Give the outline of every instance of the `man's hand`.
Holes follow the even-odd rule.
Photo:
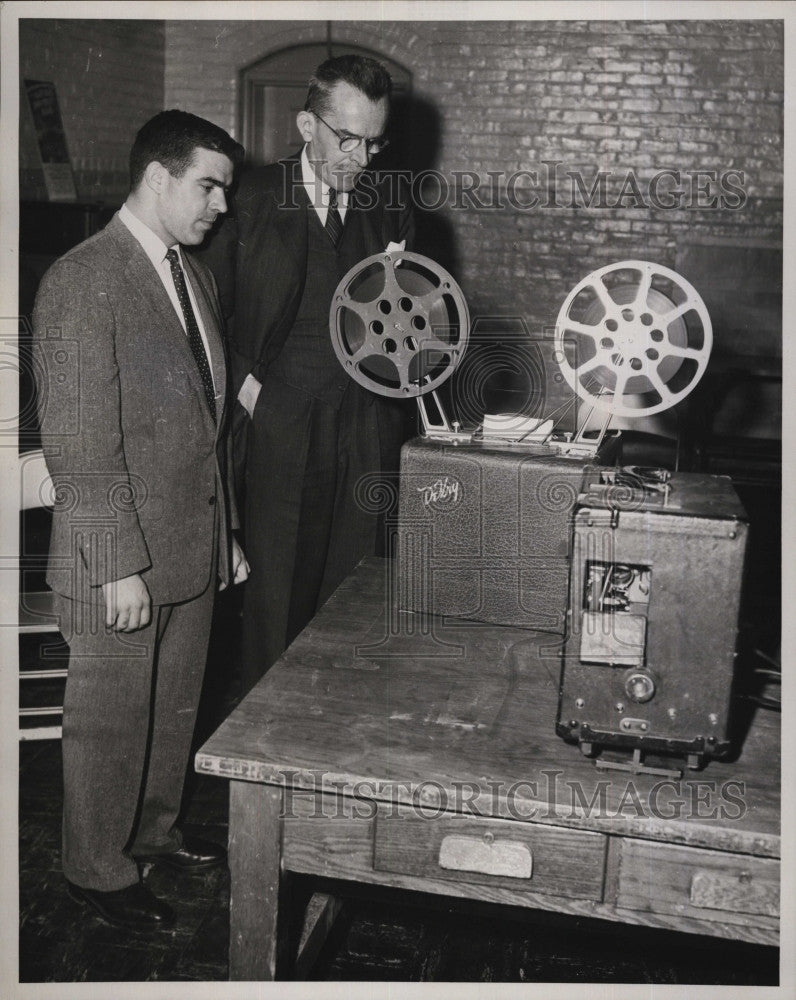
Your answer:
[[[259,394],[262,388],[262,384],[250,373],[246,378],[238,394],[238,400],[247,412],[250,418],[253,419],[254,411]]]
[[[233,535],[232,542],[232,583],[235,585],[245,582],[250,572],[250,568],[243,551],[240,545]],[[219,590],[226,590],[226,584],[222,581],[219,586]]]
[[[140,575],[136,574],[108,583],[102,585],[106,611],[105,625],[117,631],[132,632],[147,626],[151,619],[151,599],[147,586]]]

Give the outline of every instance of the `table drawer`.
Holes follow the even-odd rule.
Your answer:
[[[603,893],[607,838],[603,834],[524,822],[467,818],[456,816],[427,819],[419,815],[379,815],[376,820],[374,839],[374,869],[438,879],[491,885],[529,892],[600,901]]]
[[[778,919],[780,902],[780,869],[778,860],[628,839],[622,842],[617,906],[652,912],[702,917],[702,919],[744,923],[752,918],[763,926],[773,926]]]

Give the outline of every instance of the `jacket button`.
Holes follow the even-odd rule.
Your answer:
[[[209,505],[211,506],[215,505],[216,501],[216,496],[211,496],[208,501]]]

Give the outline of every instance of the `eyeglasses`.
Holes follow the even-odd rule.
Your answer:
[[[357,148],[361,143],[365,143],[366,148],[368,155],[376,155],[389,145],[389,139],[383,136],[381,136],[370,139],[337,130],[327,122],[317,113],[317,112],[313,111],[311,113],[336,135],[339,142],[339,148],[341,152],[350,152]]]

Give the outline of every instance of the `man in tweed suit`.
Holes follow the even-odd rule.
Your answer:
[[[377,514],[363,503],[357,485],[385,472],[397,472],[407,413],[402,402],[378,397],[348,377],[334,355],[329,332],[329,314],[334,290],[347,271],[366,257],[394,246],[411,251],[414,228],[408,194],[398,189],[395,176],[380,178],[364,170],[384,144],[392,80],[382,64],[355,54],[324,61],[311,80],[305,108],[297,116],[297,127],[306,144],[294,157],[243,174],[236,196],[234,218],[229,216],[201,254],[215,274],[229,326],[238,453],[245,452],[246,505],[244,523],[251,573],[244,596],[242,650],[244,684],[251,686],[277,658],[362,557],[379,552],[382,530]]]
[[[236,525],[235,504],[227,482],[226,370],[215,284],[205,267],[181,253],[180,246],[198,244],[226,206],[226,192],[243,149],[222,129],[183,111],[165,111],[143,125],[130,155],[131,193],[108,227],[58,260],[43,278],[33,312],[42,440],[56,495],[48,571],[70,657],[63,716],[64,815],[63,820],[63,868],[70,896],[115,925],[143,929],[171,924],[174,911],[140,882],[139,865],[145,861],[191,872],[224,863],[224,848],[181,833],[176,825],[204,670],[214,595],[218,587],[245,579],[248,567],[231,529]]]

